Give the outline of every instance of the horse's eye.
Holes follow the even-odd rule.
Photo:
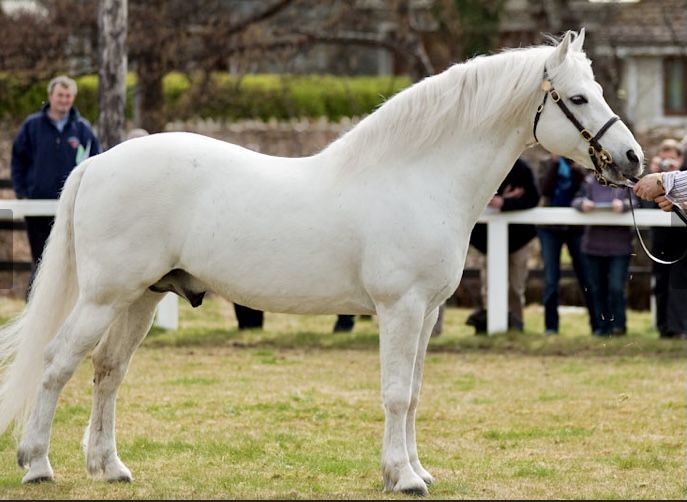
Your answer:
[[[584,104],[588,102],[585,96],[581,95],[575,95],[570,98],[570,99],[572,103],[576,105],[580,105]]]

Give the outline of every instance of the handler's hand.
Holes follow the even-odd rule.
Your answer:
[[[657,183],[660,178],[660,173],[647,174],[634,185],[633,189],[636,195],[641,198],[647,200],[653,200],[664,193],[663,187]]]
[[[523,187],[516,187],[514,188],[509,185],[503,190],[502,197],[505,199],[515,198],[519,198],[524,195],[525,191]]]
[[[595,203],[589,199],[586,198],[582,200],[581,209],[584,212],[588,212],[594,209],[595,205]]]
[[[613,199],[612,204],[612,208],[613,212],[620,213],[624,212],[625,206],[624,208],[624,204],[622,200],[615,198],[617,199]]]
[[[673,203],[664,196],[662,195],[655,198],[655,201],[663,211],[670,212],[672,211]]]
[[[499,209],[499,210],[503,207],[504,203],[504,198],[498,195],[496,195],[488,202],[488,207],[495,209]]]

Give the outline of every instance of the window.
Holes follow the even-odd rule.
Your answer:
[[[687,57],[672,57],[664,59],[664,115],[687,115]]]

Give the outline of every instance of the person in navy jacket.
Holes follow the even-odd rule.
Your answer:
[[[77,92],[77,86],[74,80],[65,76],[57,76],[48,83],[48,101],[39,112],[32,114],[24,121],[14,142],[12,150],[11,171],[13,186],[18,199],[57,199],[68,176],[75,166],[87,157],[100,153],[101,149],[100,144],[89,122],[82,117],[73,105]],[[53,217],[26,217],[27,233],[32,256],[33,270],[29,284],[29,288],[53,223]]]

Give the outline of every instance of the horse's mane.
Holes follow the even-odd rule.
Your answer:
[[[529,111],[533,111],[543,96],[538,91],[546,59],[552,52],[554,47],[546,45],[521,49],[511,49],[489,56],[479,56],[461,64],[455,64],[442,73],[427,78],[393,96],[349,131],[329,146],[323,153],[336,151],[361,160],[368,159],[372,161],[400,155],[407,156],[433,146],[445,133],[452,133],[461,128],[477,130],[483,126],[496,123],[510,123]]]

